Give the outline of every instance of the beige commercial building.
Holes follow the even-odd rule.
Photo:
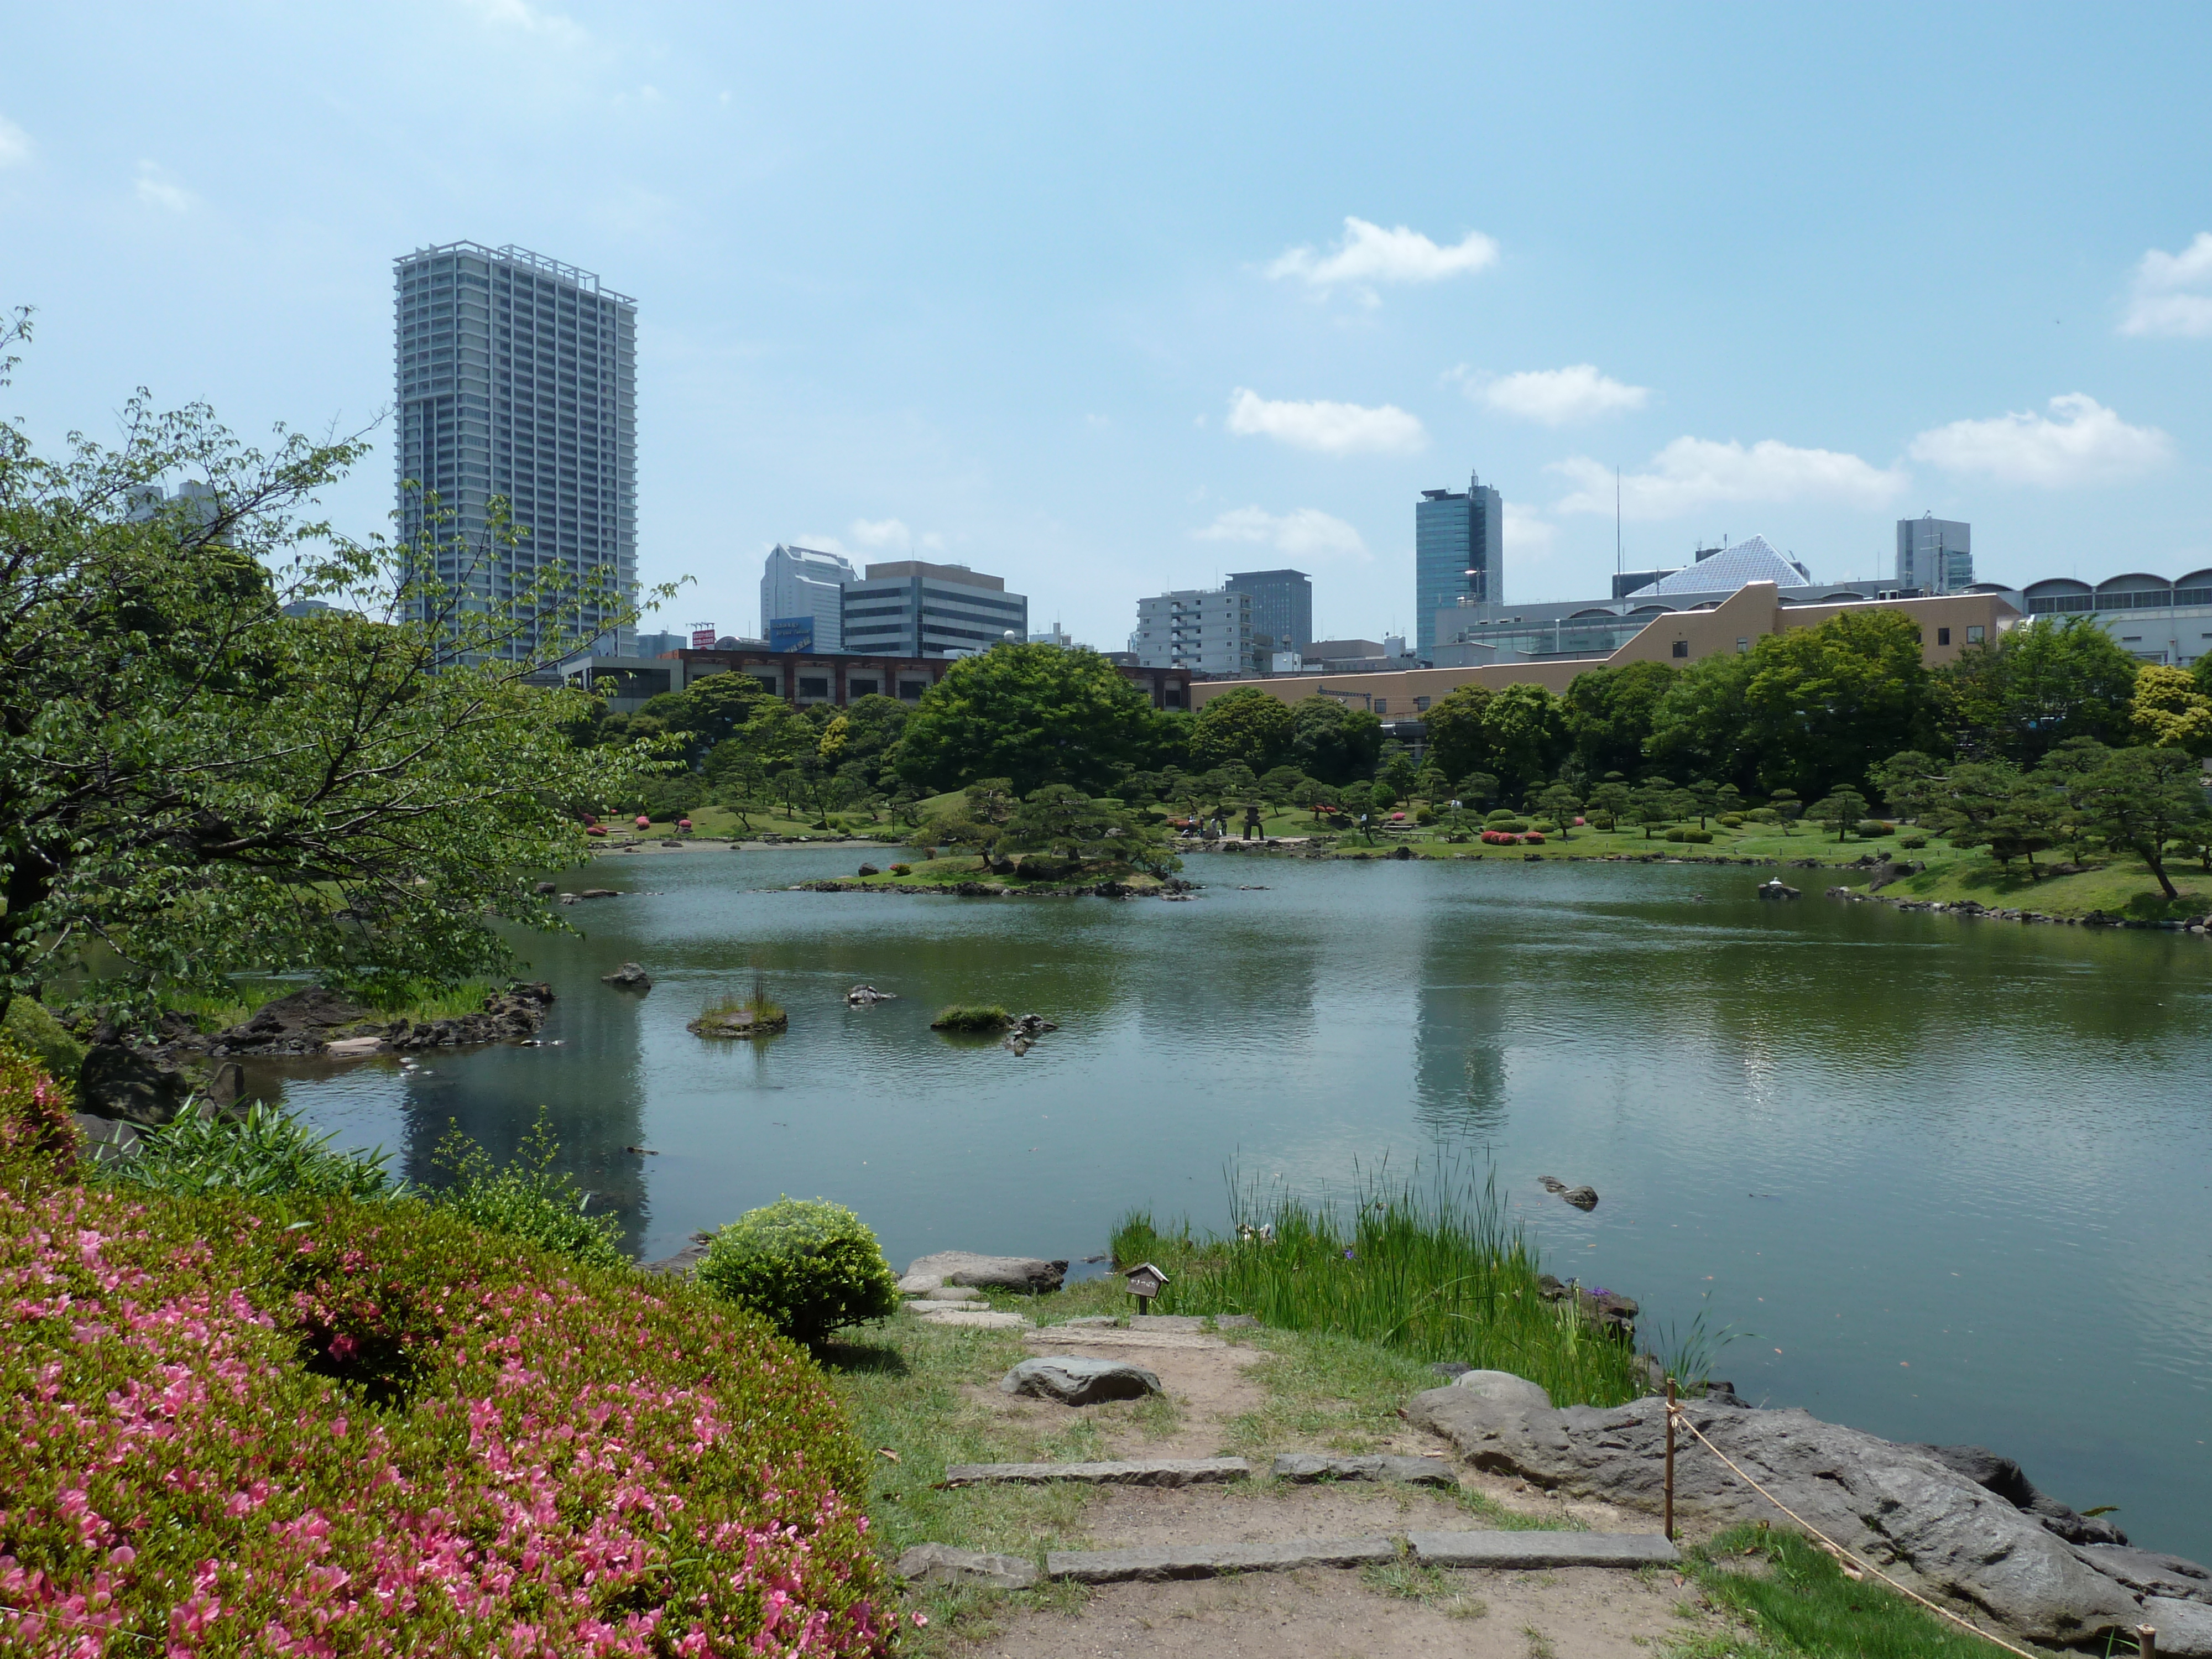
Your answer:
[[[1713,608],[1661,614],[1610,655],[1518,661],[1473,666],[1336,675],[1301,675],[1238,681],[1213,680],[1192,684],[1193,708],[1246,685],[1293,703],[1323,695],[1364,708],[1389,720],[1417,720],[1435,699],[1468,684],[1493,688],[1532,682],[1559,694],[1582,672],[1644,660],[1679,666],[1724,653],[1749,651],[1754,640],[1789,629],[1815,626],[1848,611],[1901,611],[1920,627],[1923,662],[1932,668],[1953,662],[1967,645],[1993,639],[2021,621],[2021,613],[1998,594],[1982,592],[1846,604],[1798,605],[1781,603],[1776,583],[1749,582]]]

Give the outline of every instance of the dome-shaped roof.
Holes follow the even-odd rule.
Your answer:
[[[1813,581],[1806,567],[1784,556],[1759,534],[1668,575],[1628,596],[1632,599],[1673,594],[1732,592],[1752,581],[1771,581],[1783,587],[1808,585]]]

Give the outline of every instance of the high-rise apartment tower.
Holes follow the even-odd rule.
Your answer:
[[[975,572],[964,565],[901,561],[867,565],[863,578],[842,588],[842,647],[848,653],[914,658],[965,656],[988,650],[1011,635],[1018,641],[1026,640],[1029,631],[1026,597],[1006,592],[1003,578]]]
[[[1416,657],[1424,662],[1434,659],[1436,616],[1439,608],[1463,602],[1479,606],[1503,604],[1503,500],[1497,489],[1480,485],[1477,476],[1471,472],[1468,490],[1463,494],[1441,489],[1424,490],[1416,507]]]
[[[1920,518],[1897,520],[1896,584],[1900,589],[1914,589],[1930,596],[1962,592],[1974,582],[1969,523],[1935,520],[1929,512]]]
[[[1274,650],[1301,650],[1312,641],[1312,584],[1309,574],[1291,569],[1229,574],[1224,585],[1226,591],[1252,595],[1252,625],[1256,633],[1270,637]]]
[[[596,652],[626,655],[633,633],[616,618],[635,598],[635,304],[604,287],[598,276],[521,249],[461,242],[420,249],[395,261],[399,529],[411,543],[422,532],[425,492],[453,515],[440,539],[465,538],[466,550],[440,546],[435,576],[482,600],[514,600],[546,574],[579,584],[596,575],[607,591],[576,623]],[[525,533],[514,547],[486,547],[489,502],[505,497],[514,526]],[[522,658],[555,642],[549,633],[516,642],[508,653]]]

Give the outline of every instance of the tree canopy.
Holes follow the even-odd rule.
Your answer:
[[[1274,768],[1290,751],[1296,728],[1296,716],[1290,705],[1259,688],[1241,687],[1208,702],[1197,714],[1189,742],[1190,763],[1204,769],[1232,761],[1241,762],[1257,774]]]
[[[1383,737],[1381,720],[1367,710],[1352,710],[1332,697],[1316,695],[1296,704],[1289,761],[1311,777],[1339,786],[1365,776],[1378,761]]]
[[[317,495],[364,454],[358,441],[319,444],[280,429],[273,453],[242,447],[201,406],[158,414],[142,393],[126,409],[122,441],[112,449],[73,434],[65,458],[42,457],[16,425],[0,423],[0,994],[33,994],[105,946],[99,1000],[143,1008],[161,991],[218,989],[230,971],[307,969],[356,988],[454,981],[502,966],[507,950],[489,921],[559,925],[527,877],[582,856],[581,812],[636,785],[656,764],[649,749],[574,746],[568,734],[590,712],[583,693],[526,683],[576,644],[579,609],[607,596],[544,580],[514,600],[487,603],[467,590],[501,535],[460,543],[433,501],[421,544],[355,544],[309,516]],[[212,511],[133,514],[134,492],[179,473],[207,482]],[[283,611],[293,599],[321,599],[335,608],[295,617]],[[21,313],[0,347],[29,336]]]
[[[2056,746],[2075,738],[2110,744],[2131,742],[2132,699],[2141,665],[2093,617],[2040,617],[1966,647],[1955,662],[1936,672],[1935,684],[1945,717],[1962,749],[1975,757],[2033,765]]]
[[[1158,721],[1147,696],[1095,650],[1007,642],[957,662],[926,692],[907,720],[896,764],[900,775],[920,788],[942,793],[988,776],[1010,779],[1015,793],[1024,795],[1046,783],[1066,783],[1091,793],[1108,793],[1121,771],[1146,760]]]
[[[1561,700],[1561,714],[1576,754],[1590,776],[1601,778],[1610,770],[1632,775],[1643,765],[1659,704],[1680,672],[1663,662],[1644,661],[1587,671],[1573,678]]]

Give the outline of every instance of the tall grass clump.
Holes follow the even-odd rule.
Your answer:
[[[1519,1227],[1504,1219],[1493,1176],[1479,1185],[1441,1173],[1426,1184],[1364,1175],[1352,1192],[1311,1200],[1231,1182],[1231,1233],[1226,1237],[1194,1236],[1187,1222],[1163,1231],[1146,1212],[1131,1212],[1115,1231],[1112,1249],[1119,1266],[1150,1260],[1170,1276],[1157,1308],[1162,1313],[1254,1315],[1270,1328],[1332,1332],[1376,1343],[1419,1358],[1509,1371],[1541,1384],[1557,1404],[1616,1405],[1646,1393],[1632,1342],[1577,1314],[1572,1299],[1547,1303],[1538,1286],[1539,1261]]]
[[[434,1203],[473,1226],[522,1239],[537,1247],[594,1267],[626,1266],[627,1259],[618,1245],[623,1234],[614,1217],[586,1214],[590,1196],[568,1174],[555,1172],[559,1150],[543,1108],[532,1128],[519,1145],[515,1158],[505,1167],[496,1166],[478,1145],[453,1127],[437,1150],[434,1161],[449,1173],[452,1184],[434,1196]]]
[[[316,1135],[304,1121],[258,1103],[240,1121],[191,1112],[162,1127],[141,1130],[137,1146],[102,1168],[106,1179],[179,1198],[228,1193],[248,1197],[301,1196],[345,1198],[364,1202],[392,1198],[401,1190],[386,1168],[388,1155],[380,1148],[368,1153],[346,1152],[331,1147],[331,1134]]]
[[[932,1022],[931,1029],[942,1031],[983,1033],[1004,1030],[1012,1024],[1012,1018],[1005,1007],[996,1005],[975,1006],[954,1005],[942,1010]]]

